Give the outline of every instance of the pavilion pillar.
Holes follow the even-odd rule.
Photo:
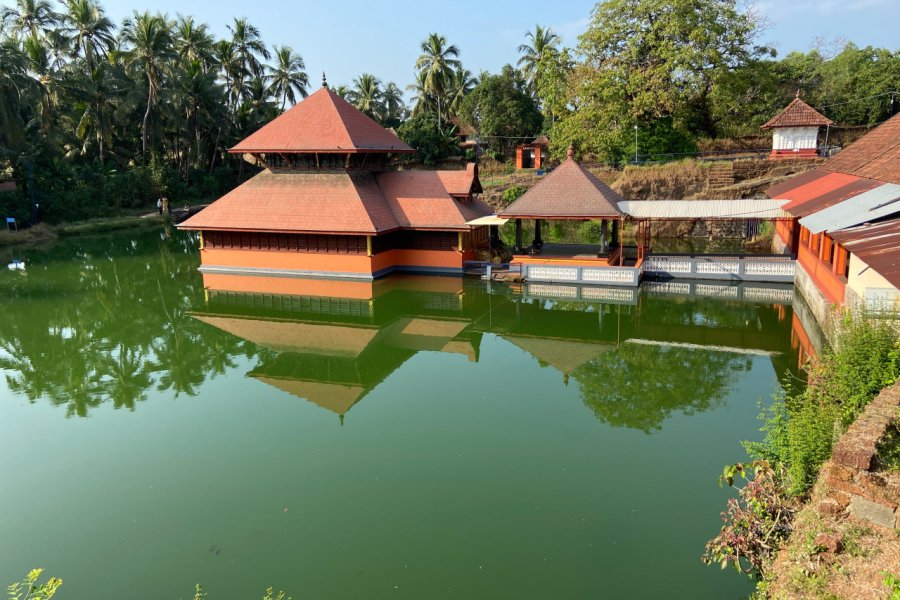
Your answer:
[[[612,223],[611,246],[612,248],[618,247],[619,243],[619,221],[614,219]]]
[[[522,223],[521,219],[515,219],[515,252],[522,252]]]
[[[535,219],[535,226],[534,239],[532,245],[535,249],[539,249],[543,246],[542,233],[542,219]]]
[[[600,250],[601,254],[608,253],[609,248],[608,239],[608,220],[602,218],[601,223],[601,231]]]

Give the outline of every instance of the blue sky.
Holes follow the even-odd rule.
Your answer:
[[[173,14],[191,14],[209,25],[217,35],[227,35],[226,25],[236,16],[245,16],[259,28],[267,44],[289,44],[304,57],[313,87],[318,86],[324,69],[331,84],[348,84],[361,72],[372,72],[384,81],[394,81],[404,88],[413,78],[413,65],[419,53],[419,43],[429,32],[438,31],[459,47],[464,66],[477,75],[481,70],[497,71],[506,63],[517,60],[517,46],[524,41],[524,34],[537,23],[551,26],[563,39],[564,45],[573,46],[586,26],[594,3],[590,0],[523,0],[500,2],[489,0],[454,0],[447,2],[402,0],[377,3],[363,0],[322,1],[294,0],[266,0],[252,3],[245,0],[220,0],[197,2],[170,0],[100,0],[111,18],[118,22],[134,10],[152,9]],[[899,50],[900,0],[755,0],[750,6],[769,23],[760,40],[775,46],[782,53],[810,49],[819,37],[829,42],[839,38],[861,46],[874,45]],[[11,4],[13,0],[0,0],[1,4]]]

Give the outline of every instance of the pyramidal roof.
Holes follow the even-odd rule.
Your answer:
[[[574,160],[572,151],[570,148],[568,158],[516,201],[498,213],[502,218],[553,218],[568,219],[619,218],[624,216],[617,205],[625,199],[600,180],[593,174]]]
[[[414,153],[413,149],[392,133],[364,114],[329,88],[324,86],[317,91],[258,130],[232,148],[231,153],[297,152],[348,153],[383,152],[398,153]]]
[[[763,125],[761,129],[768,129],[782,127],[800,127],[825,126],[833,124],[832,121],[821,114],[809,105],[800,99],[798,95],[786,108]]]

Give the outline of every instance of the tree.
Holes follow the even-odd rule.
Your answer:
[[[573,112],[554,126],[552,151],[558,156],[571,141],[583,150],[610,160],[618,159],[634,125],[645,128],[658,119],[671,118],[677,129],[690,122],[692,133],[715,136],[716,132],[710,97],[715,81],[730,69],[738,68],[764,50],[751,44],[759,28],[752,15],[738,9],[738,0],[605,0],[594,7],[589,27],[579,39],[578,51],[582,59],[570,76],[568,104]]]
[[[392,127],[398,127],[405,117],[407,113],[407,109],[404,102],[402,90],[393,82],[389,82],[384,88],[382,95],[383,113],[382,122],[385,126]]]
[[[482,138],[492,138],[496,140],[494,145],[504,151],[509,151],[515,144],[517,139],[533,136],[541,130],[542,117],[531,94],[527,90],[527,85],[519,72],[510,65],[505,65],[499,75],[485,75],[462,103],[460,117],[475,127]]]
[[[574,66],[574,62],[571,56],[571,52],[568,48],[558,51],[552,48],[546,48],[541,56],[536,69],[536,94],[540,101],[545,120],[549,120],[550,124],[554,123],[559,116],[567,113],[569,108],[568,101],[568,81]]]
[[[151,115],[156,107],[163,76],[167,68],[167,62],[175,56],[170,26],[162,15],[145,12],[135,14],[133,19],[128,19],[124,24],[122,34],[123,41],[131,47],[122,54],[126,65],[134,72],[143,76],[147,85],[147,93],[146,108],[141,126],[142,152],[145,158],[148,149],[149,125]]]
[[[350,98],[355,107],[365,114],[378,120],[383,112],[381,82],[377,77],[369,73],[364,73],[354,80]]]
[[[459,51],[455,45],[448,45],[445,37],[432,32],[420,45],[422,53],[416,61],[416,70],[421,74],[423,91],[433,96],[437,105],[438,123],[439,129],[441,124],[443,97],[447,90],[454,70],[461,69],[461,63],[458,59]]]
[[[174,46],[179,58],[183,61],[198,62],[207,70],[214,62],[214,56],[213,52],[214,40],[206,24],[197,24],[193,17],[179,16],[174,29]]]
[[[401,125],[398,131],[399,137],[417,151],[416,157],[423,165],[430,166],[449,157],[459,155],[460,151],[457,139],[452,129],[445,132],[439,128],[437,114],[426,112],[414,116]]]
[[[20,34],[28,34],[35,36],[52,29],[58,21],[58,16],[52,8],[52,3],[48,0],[17,0],[14,8],[3,7],[0,13],[0,17],[5,25],[10,27],[14,31]]]
[[[268,61],[271,56],[260,36],[259,29],[254,26],[245,18],[235,18],[233,25],[227,27],[232,34],[232,43],[242,69],[242,74],[240,80],[240,89],[243,89],[244,79],[248,76],[261,77],[265,68],[259,57]]]
[[[536,24],[534,31],[526,32],[526,37],[530,42],[519,45],[518,50],[521,55],[517,63],[528,84],[529,88],[534,94],[538,94],[538,77],[541,61],[545,54],[555,52],[560,41],[558,36],[549,27],[545,28]]]
[[[460,68],[454,71],[449,82],[447,96],[447,102],[448,112],[452,115],[457,115],[461,109],[462,103],[465,98],[474,88],[477,85],[478,81],[468,69]]]
[[[98,56],[104,56],[114,46],[113,24],[105,15],[103,10],[94,0],[68,0],[66,6],[67,10],[64,18],[65,26],[63,30],[71,39],[76,53],[80,53],[85,59],[88,73],[92,72]]]
[[[276,64],[270,68],[268,78],[273,96],[281,98],[281,108],[283,112],[288,101],[292,104],[296,103],[298,96],[305,99],[308,95],[307,91],[309,81],[305,68],[305,64],[301,56],[293,51],[290,46],[275,46],[273,50]]]

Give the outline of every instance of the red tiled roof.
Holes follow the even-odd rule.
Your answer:
[[[620,218],[624,215],[616,205],[624,199],[581,165],[579,165],[571,156],[512,204],[499,212],[500,217],[509,218]]]
[[[822,177],[804,182],[797,186],[783,191],[773,197],[774,199],[789,200],[789,202],[783,206],[783,209],[788,211],[800,204],[815,198],[823,194],[828,193],[860,179],[854,176],[844,174],[826,173]]]
[[[371,234],[397,229],[400,225],[380,192],[373,175],[354,173],[275,173],[264,171],[182,223],[179,227],[187,229],[226,230]]]
[[[900,217],[877,223],[858,226],[839,231],[829,232],[829,236],[842,245],[849,251],[861,259],[896,287],[900,287]]]
[[[233,153],[276,152],[373,152],[414,153],[413,149],[387,130],[328,88],[323,87],[240,142],[229,151]]]
[[[848,173],[861,177],[876,179],[882,182],[900,184],[900,113],[868,133],[832,158],[826,161],[821,168],[828,171]]]
[[[482,191],[475,164],[470,164],[466,170],[386,172],[376,175],[361,173],[322,173],[308,172],[292,173],[264,171],[182,223],[180,228],[196,230],[218,230],[366,234],[383,233],[400,228],[469,230],[468,221],[494,213],[491,208],[479,200],[468,200],[470,195]],[[466,196],[465,202],[453,196]]]
[[[834,122],[822,115],[798,97],[796,97],[786,108],[763,125],[761,129],[767,129],[783,127],[794,127],[825,126],[830,125]]]
[[[492,209],[480,200],[474,199],[466,201],[456,200],[452,195],[462,196],[474,192],[481,191],[475,168],[470,167],[465,171],[416,171],[384,172],[377,176],[378,185],[395,217],[402,227],[414,229],[445,229],[468,230],[467,222],[493,213]]]

